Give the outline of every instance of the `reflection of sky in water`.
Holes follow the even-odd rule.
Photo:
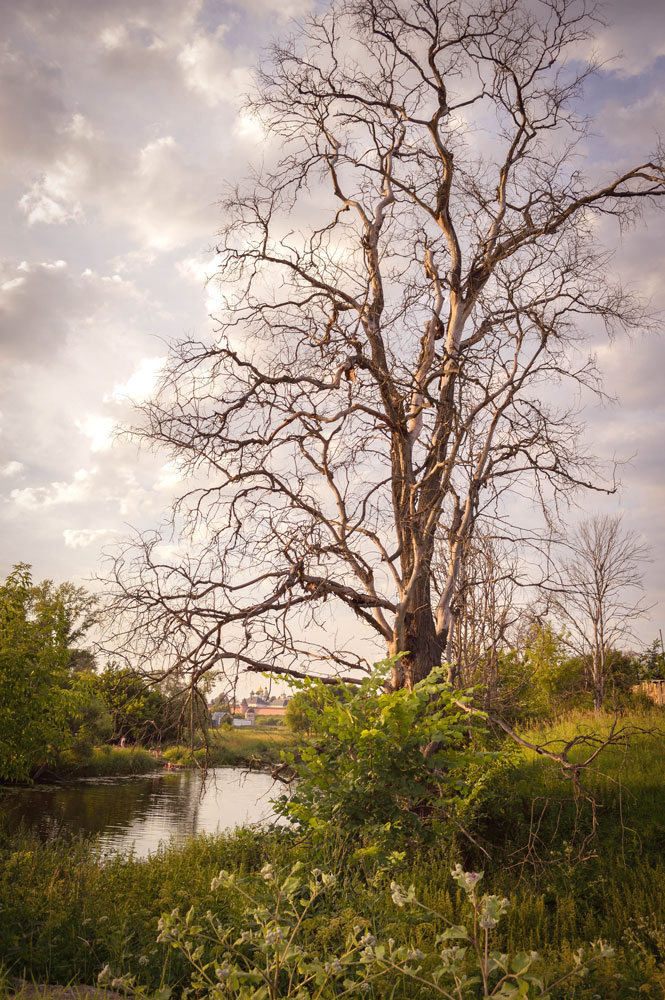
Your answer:
[[[134,848],[136,855],[143,856],[157,849],[160,842],[172,839],[179,843],[198,833],[214,833],[243,825],[274,819],[270,799],[284,791],[282,786],[275,787],[270,775],[259,772],[248,773],[238,768],[214,768],[204,775],[194,769],[132,778],[81,781],[74,785],[57,787],[34,787],[10,791],[0,799],[12,822],[24,824],[46,838],[58,831],[71,834],[98,834],[101,851],[122,851]]]

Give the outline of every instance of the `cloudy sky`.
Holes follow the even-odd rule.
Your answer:
[[[159,522],[178,476],[161,455],[139,454],[128,443],[114,440],[114,428],[132,420],[129,400],[149,393],[170,341],[185,334],[206,337],[215,290],[203,287],[212,259],[208,249],[220,224],[217,200],[225,182],[243,174],[261,139],[238,109],[264,45],[308,6],[308,0],[37,0],[0,0],[0,195],[3,224],[0,233],[0,511],[3,541],[0,568],[3,577],[16,561],[32,563],[35,577],[84,583],[98,571],[101,551],[132,526],[144,527]],[[620,495],[585,501],[587,511],[624,511],[626,526],[643,534],[654,554],[646,574],[650,600],[659,602],[642,631],[650,639],[665,622],[664,397],[665,340],[652,335],[596,345],[608,392],[619,400],[615,406],[587,411],[589,443],[599,455],[624,460]],[[589,86],[588,102],[594,121],[595,153],[609,162],[639,161],[665,130],[665,10],[661,0],[619,0],[606,6],[607,27],[599,30],[594,44],[603,59],[618,55]],[[651,298],[653,308],[665,310],[665,248],[663,216],[655,216],[647,227],[617,237],[617,263],[627,283]]]

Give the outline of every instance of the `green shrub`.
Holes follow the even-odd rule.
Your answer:
[[[449,688],[440,669],[410,690],[386,692],[383,685],[386,663],[358,687],[325,684],[307,679],[302,686],[309,698],[302,700],[313,735],[300,749],[300,754],[285,754],[283,759],[294,767],[299,778],[293,794],[278,801],[277,809],[316,843],[333,843],[354,850],[356,857],[381,859],[401,845],[419,843],[438,837],[471,794],[467,778],[470,765],[495,758],[479,750],[484,731],[482,721],[469,718],[453,699],[465,698]]]

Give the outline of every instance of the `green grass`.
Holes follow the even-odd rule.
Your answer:
[[[82,759],[73,753],[65,751],[61,755],[55,770],[59,778],[127,776],[146,773],[163,767],[167,761],[183,766],[193,766],[191,747],[184,745],[168,747],[160,758],[156,758],[148,749],[140,747],[119,747],[107,745],[93,750],[91,756]],[[246,729],[224,729],[211,732],[209,736],[208,766],[229,766],[279,762],[282,749],[293,749],[295,739],[284,726],[274,728]],[[195,763],[201,767],[206,762],[206,749],[200,746],[194,752]]]
[[[208,766],[246,765],[253,761],[275,763],[279,762],[281,750],[293,749],[295,742],[293,735],[283,728],[272,730],[247,729],[221,729],[211,733],[208,754]],[[190,746],[175,746],[165,751],[164,758],[172,762],[186,765],[191,764],[192,755]],[[199,764],[204,764],[206,757],[205,747],[194,750],[194,756]]]
[[[609,862],[612,857],[624,863],[650,858],[657,859],[665,853],[665,776],[661,765],[665,755],[665,711],[655,710],[632,713],[616,721],[615,736],[627,735],[618,745],[606,747],[595,761],[580,774],[581,787],[595,800],[598,830],[591,849]],[[582,797],[575,798],[572,782],[557,765],[526,749],[517,757],[515,771],[495,791],[506,799],[505,845],[507,850],[517,850],[540,819],[540,840],[554,842],[554,849],[561,851],[566,843],[572,853],[591,831],[592,813],[590,802]],[[560,753],[573,738],[589,733],[599,740],[606,739],[615,720],[610,714],[577,713],[551,726],[532,729],[524,734],[529,741]],[[570,759],[580,763],[594,750],[593,745],[572,748]]]
[[[229,836],[199,837],[182,847],[166,846],[147,859],[139,859],[130,854],[112,856],[100,861],[93,842],[56,840],[44,843],[26,832],[4,836],[0,842],[0,954],[11,975],[42,982],[66,983],[71,981],[94,983],[102,966],[109,961],[115,970],[144,971],[146,980],[158,985],[165,965],[171,979],[178,977],[178,965],[172,966],[171,956],[155,946],[158,916],[176,906],[210,905],[209,882],[222,866],[243,872],[261,865],[271,852],[270,838],[245,830]],[[137,964],[141,954],[148,956],[148,966]]]
[[[155,944],[158,917],[175,906],[203,913],[213,905],[223,922],[242,931],[237,900],[228,894],[213,902],[209,881],[221,868],[240,873],[259,870],[266,860],[283,869],[297,859],[328,870],[337,864],[339,885],[306,926],[306,939],[321,955],[332,952],[352,926],[362,924],[379,936],[430,946],[436,929],[430,922],[416,923],[392,904],[388,887],[392,876],[405,885],[413,882],[421,899],[455,921],[460,916],[460,896],[448,876],[457,859],[470,868],[484,868],[486,889],[508,896],[512,904],[496,945],[508,951],[539,950],[549,980],[570,965],[574,948],[601,935],[617,948],[617,956],[571,992],[560,991],[551,998],[622,1000],[661,1000],[665,992],[665,796],[665,734],[657,732],[634,736],[628,749],[608,749],[584,781],[599,803],[599,833],[578,856],[591,820],[587,804],[571,800],[571,782],[561,777],[554,765],[527,751],[514,753],[512,763],[491,765],[473,818],[475,834],[492,856],[488,860],[458,833],[433,847],[414,852],[383,875],[340,863],[332,841],[326,854],[315,856],[310,845],[284,832],[243,830],[224,836],[200,837],[181,848],[167,847],[145,860],[128,855],[99,860],[91,843],[55,841],[44,845],[25,833],[0,835],[0,953],[10,974],[41,982],[93,982],[107,961],[115,972],[133,972],[154,989],[162,982],[181,983],[186,971],[175,953]],[[286,735],[232,731],[216,735],[216,749],[230,754],[276,752]],[[578,731],[606,732],[610,719],[576,716],[528,735],[536,742],[570,739]],[[634,714],[624,721],[639,729],[665,729],[662,712]],[[532,816],[541,817],[536,854],[526,851],[533,832]]]
[[[148,750],[138,747],[123,748],[110,746],[93,749],[91,757],[82,761],[73,756],[62,754],[57,768],[58,775],[65,777],[104,777],[143,774],[163,767],[163,763],[156,759]]]

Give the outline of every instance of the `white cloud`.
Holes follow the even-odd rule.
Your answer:
[[[81,274],[74,274],[65,260],[17,263],[0,259],[0,358],[6,361],[52,366],[56,357],[68,340],[79,330],[85,330],[88,341],[93,322],[100,323],[100,315],[124,310],[139,299],[133,283],[118,276],[102,276],[88,269]]]
[[[86,548],[105,538],[115,536],[119,533],[116,529],[104,528],[99,529],[64,529],[62,533],[65,541],[65,546],[72,549]]]
[[[662,0],[637,0],[629,4],[624,0],[614,0],[602,10],[607,25],[599,29],[594,40],[594,46],[601,60],[613,60],[618,54],[621,58],[612,62],[610,67],[627,76],[641,73],[657,59],[665,54],[665,34],[662,29],[663,25],[663,13]]]
[[[115,426],[115,422],[112,418],[98,415],[88,415],[82,420],[76,420],[76,426],[90,441],[91,452],[96,452],[108,450],[113,442]]]
[[[21,462],[15,460],[11,460],[0,469],[0,474],[6,477],[11,478],[18,476],[24,471],[25,467]]]
[[[184,478],[181,464],[176,460],[165,463],[161,468],[159,476],[154,484],[154,489],[159,491],[168,490],[179,484]]]
[[[41,509],[66,504],[81,503],[90,499],[93,493],[94,478],[98,470],[94,468],[90,470],[80,469],[75,473],[72,482],[53,482],[44,487],[30,487],[12,490],[10,494],[10,499],[17,507],[29,509]]]
[[[178,62],[182,69],[187,86],[202,97],[211,106],[234,101],[250,88],[253,78],[253,73],[249,67],[242,65],[234,65],[223,45],[224,38],[228,31],[228,25],[221,25],[213,34],[198,34],[184,46],[178,56]]]
[[[108,225],[121,227],[145,250],[164,252],[185,244],[195,237],[207,236],[211,229],[210,206],[218,197],[219,175],[207,166],[190,159],[179,142],[170,133],[160,135],[133,148],[124,135],[110,138],[100,130],[94,130],[82,116],[74,115],[68,130],[66,150],[43,168],[17,202],[29,226],[83,223],[90,216]]]
[[[259,118],[255,115],[251,115],[246,113],[239,113],[236,117],[233,127],[233,134],[238,138],[247,142],[262,143],[267,140],[267,133]]]
[[[80,221],[85,217],[80,203],[68,196],[66,178],[67,168],[63,165],[57,165],[53,172],[45,175],[33,184],[29,190],[19,201],[19,207],[25,214],[29,225],[44,224],[48,225]]]
[[[313,0],[244,0],[244,9],[261,18],[266,18],[272,20],[276,17],[283,22],[293,17],[298,18],[310,13],[315,5]]]
[[[218,315],[225,306],[226,301],[223,286],[215,279],[216,267],[214,261],[197,257],[191,257],[177,263],[176,268],[181,277],[205,292],[205,310],[208,316]]]
[[[125,402],[129,400],[136,402],[141,402],[149,398],[154,390],[161,373],[167,360],[165,356],[143,358],[136,369],[125,383],[117,384],[110,395],[105,397],[105,402]]]
[[[0,161],[14,166],[24,160],[37,164],[44,156],[52,156],[61,145],[61,132],[66,123],[67,113],[62,94],[64,75],[56,60],[50,61],[33,53],[18,50],[6,44],[0,48]]]

